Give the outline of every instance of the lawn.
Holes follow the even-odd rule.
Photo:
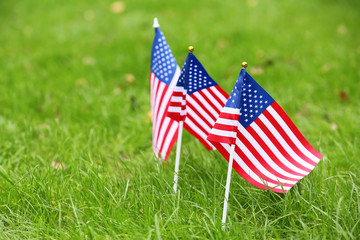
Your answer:
[[[151,1],[139,0],[118,2],[108,1],[2,0],[0,4],[0,239],[294,239],[360,239],[360,31],[360,2],[332,0],[306,1],[214,1]],[[149,86],[150,54],[154,33],[151,21],[158,16],[161,27],[180,67],[185,62],[188,44],[195,47],[194,53],[214,79],[229,93],[239,73],[242,60],[249,63],[248,71],[272,96],[284,109],[312,145],[324,155],[317,168],[285,195],[262,190],[249,184],[233,170],[226,232],[220,229],[227,168],[227,162],[218,152],[209,152],[188,133],[184,131],[178,193],[174,198],[172,191],[175,150],[166,163],[160,164],[154,159],[151,146],[150,91]]]

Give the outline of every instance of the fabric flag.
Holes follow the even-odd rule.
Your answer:
[[[153,150],[156,156],[160,156],[166,160],[177,139],[178,127],[178,122],[177,122],[166,116],[169,102],[177,81],[180,74],[180,69],[164,36],[156,24],[155,26],[156,18],[154,23],[155,31],[155,36],[152,48],[151,59],[150,84],[151,92],[151,106],[153,129]]]
[[[233,168],[246,180],[252,184],[262,189],[269,189],[275,192],[286,192],[300,180],[311,172],[323,156],[315,150],[307,141],[299,131],[289,117],[273,98],[247,73],[244,67],[240,73],[237,81],[221,113],[207,139],[212,143],[227,160],[229,159],[231,144],[235,144],[234,163]]]
[[[215,149],[212,145],[206,138],[220,113],[228,97],[228,95],[208,74],[204,68],[191,51],[189,53],[183,67],[171,99],[168,111],[168,116],[177,121],[184,121],[184,128],[193,135],[209,150]]]

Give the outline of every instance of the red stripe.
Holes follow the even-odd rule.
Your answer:
[[[171,118],[171,119],[176,121],[180,121],[180,119],[181,117],[179,112],[167,112],[167,117]]]
[[[275,146],[282,155],[293,165],[302,170],[307,172],[311,172],[311,169],[307,168],[306,167],[302,165],[289,155],[289,154],[279,142],[275,136],[273,134],[259,118],[258,117],[255,121],[256,123],[265,134]]]
[[[191,134],[196,138],[205,146],[208,151],[212,150],[212,146],[207,143],[209,142],[207,142],[196,132],[186,123],[186,120],[184,123],[184,128]],[[190,118],[189,119],[190,121]]]
[[[215,86],[218,91],[227,99],[229,98],[229,95],[218,85]],[[225,106],[225,103],[224,104]]]
[[[252,144],[248,141],[247,137],[243,135],[240,131],[237,131],[237,136],[241,141],[247,148],[258,161],[266,170],[274,175],[279,178],[292,181],[298,181],[302,178],[294,178],[288,177],[278,172],[270,166],[267,162],[259,153]],[[248,133],[252,135],[250,132]],[[295,174],[298,175],[300,174]]]
[[[240,166],[236,161],[233,161],[233,168],[237,171],[239,175],[245,179],[246,181],[255,186],[261,189],[268,189],[272,191],[277,192],[283,193],[282,189],[273,188],[271,189],[263,184],[260,183],[256,181],[247,174]],[[229,152],[219,143],[213,143],[213,144],[216,148],[223,156],[228,162],[229,160]],[[284,190],[285,193],[288,191]]]
[[[321,154],[311,146],[295,125],[284,111],[277,103],[278,102],[273,102],[271,105],[274,109],[284,121],[291,130],[302,144],[303,144],[305,148],[309,151],[320,160],[322,158],[322,154]]]
[[[191,96],[192,99],[197,102],[197,103],[201,108],[202,110],[206,112],[213,121],[217,120],[216,119],[208,109],[204,105],[194,94],[188,96]]]
[[[214,129],[226,131],[232,132],[236,132],[237,130],[237,126],[231,125],[222,124],[217,122],[216,122],[213,128]]]
[[[171,101],[169,105],[169,106],[176,107],[183,107],[184,105],[180,102],[173,102]]]
[[[222,112],[221,113],[219,117],[220,118],[230,120],[239,120],[239,114],[234,114]]]
[[[181,91],[177,91],[175,90],[172,95],[173,96],[178,97],[182,97],[184,100],[184,96],[187,96]]]
[[[267,176],[259,170],[256,167],[245,154],[239,147],[237,144],[235,147],[235,151],[236,153],[247,166],[260,178],[270,183],[278,185],[282,184],[282,185],[287,187],[291,187],[295,184],[282,183],[279,183],[279,182]],[[273,172],[271,172],[267,169],[271,174]],[[277,175],[273,173],[273,175],[277,176]],[[247,146],[246,142],[245,145]]]
[[[279,160],[276,156],[267,145],[263,140],[250,125],[246,129],[252,136],[261,147],[266,153],[273,161],[275,164],[285,171],[291,174],[303,177],[307,175],[305,174],[299,173],[289,168]]]
[[[213,134],[209,134],[211,135],[208,135],[207,140],[211,142],[214,146],[214,143],[220,143],[235,144],[236,142],[236,138],[232,137],[226,137]]]
[[[284,130],[277,121],[276,121],[268,110],[265,110],[263,113],[264,115],[270,122],[280,134],[288,144],[289,146],[298,156],[311,165],[315,166],[318,164],[312,160],[305,155],[298,148],[295,144],[290,138]]]

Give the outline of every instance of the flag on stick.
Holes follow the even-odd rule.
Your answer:
[[[205,140],[225,103],[228,95],[208,74],[196,57],[192,53],[194,49],[191,45],[188,49],[189,53],[182,69],[171,99],[167,115],[173,119],[179,122],[179,131],[175,163],[174,186],[173,188],[175,193],[177,192],[178,176],[181,147],[182,129],[183,127],[193,135],[209,150],[215,149],[208,140]]]
[[[237,81],[221,113],[207,139],[215,146],[224,157],[228,161],[231,150],[230,144],[235,144],[234,163],[233,167],[245,180],[262,189],[268,189],[275,192],[285,193],[293,187],[298,181],[311,172],[323,156],[311,146],[284,111],[272,97],[247,73],[245,68],[242,68]]]
[[[180,74],[180,69],[178,66],[170,48],[163,34],[159,28],[157,18],[154,19],[155,36],[152,48],[151,59],[150,84],[151,94],[151,106],[153,129],[153,150],[156,156],[159,156],[166,160],[168,157],[177,137],[179,123],[166,116],[169,102],[178,78]]]

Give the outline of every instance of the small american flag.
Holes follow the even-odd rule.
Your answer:
[[[150,84],[151,92],[151,106],[153,129],[153,150],[156,156],[160,155],[162,159],[167,159],[173,146],[176,142],[178,130],[178,122],[177,122],[166,116],[169,102],[178,78],[180,74],[180,70],[163,34],[157,25],[155,31],[155,36],[152,48],[151,59]]]
[[[226,159],[229,160],[230,150],[230,144],[235,144],[234,163],[233,168],[246,180],[252,184],[262,189],[269,189],[275,192],[286,192],[300,180],[311,172],[323,156],[315,150],[307,141],[284,111],[264,89],[247,73],[244,67],[240,73],[237,81],[221,113],[207,139],[213,143],[213,144]]]
[[[210,142],[206,140],[209,133],[227,100],[228,95],[208,74],[196,57],[190,52],[189,52],[172,96],[168,111],[168,116],[177,121],[184,121],[184,128],[198,139],[208,150],[215,149]]]

